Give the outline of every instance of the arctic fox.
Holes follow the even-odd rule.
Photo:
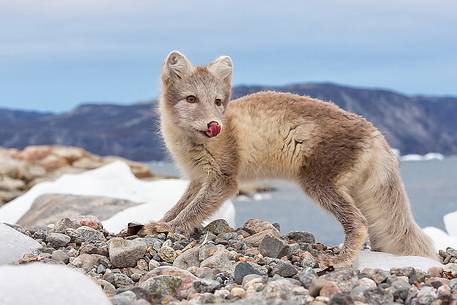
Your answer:
[[[191,182],[180,200],[159,222],[145,225],[139,234],[144,235],[162,230],[178,230],[189,233],[217,210],[223,201],[236,194],[238,182],[260,178],[280,178],[296,182],[308,196],[315,200],[321,207],[334,215],[344,228],[345,236],[344,244],[338,256],[326,256],[321,259],[321,265],[343,266],[351,264],[368,236],[373,249],[401,255],[436,256],[430,240],[415,223],[399,172],[398,163],[382,134],[370,123],[360,116],[345,111],[333,104],[315,99],[286,93],[260,92],[231,101],[232,60],[227,56],[219,57],[205,66],[194,66],[181,52],[173,51],[166,57],[161,77],[162,89],[159,105],[162,132],[167,148]]]

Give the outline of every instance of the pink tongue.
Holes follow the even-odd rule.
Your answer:
[[[220,125],[216,123],[211,123],[206,132],[205,132],[208,137],[214,137],[218,135],[220,133],[221,129]]]

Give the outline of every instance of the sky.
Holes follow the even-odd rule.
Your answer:
[[[159,95],[161,66],[166,54],[175,49],[184,52],[191,61],[197,64],[204,64],[221,55],[230,55],[234,62],[234,84],[252,84],[279,85],[291,83],[327,81],[361,87],[382,87],[409,94],[457,95],[457,0],[432,1],[412,0],[338,0],[277,1],[263,0],[241,1],[115,0],[0,0],[0,107],[60,112],[69,110],[82,103],[132,103],[148,100]]]

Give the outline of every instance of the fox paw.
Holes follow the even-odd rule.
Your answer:
[[[155,223],[152,223],[144,225],[138,232],[138,235],[140,236],[155,235],[153,234],[164,233],[175,232],[175,227],[165,222],[159,222]]]

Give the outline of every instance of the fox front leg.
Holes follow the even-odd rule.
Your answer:
[[[189,184],[186,190],[177,203],[168,211],[165,214],[158,222],[155,222],[144,225],[138,233],[138,235],[143,236],[160,233],[170,232],[174,231],[175,228],[168,223],[175,219],[178,214],[187,207],[196,196],[202,187],[201,183],[193,179]]]
[[[191,181],[186,190],[174,207],[167,212],[165,214],[159,221],[160,222],[169,222],[175,219],[178,214],[187,207],[187,206],[196,196],[202,187],[201,183],[195,180]]]
[[[220,175],[216,175],[208,178],[208,180],[204,182],[202,187],[191,203],[186,206],[176,217],[176,218],[169,223],[173,228],[185,233],[190,233],[219,208],[225,200],[229,198],[237,192],[237,184],[234,178]]]

